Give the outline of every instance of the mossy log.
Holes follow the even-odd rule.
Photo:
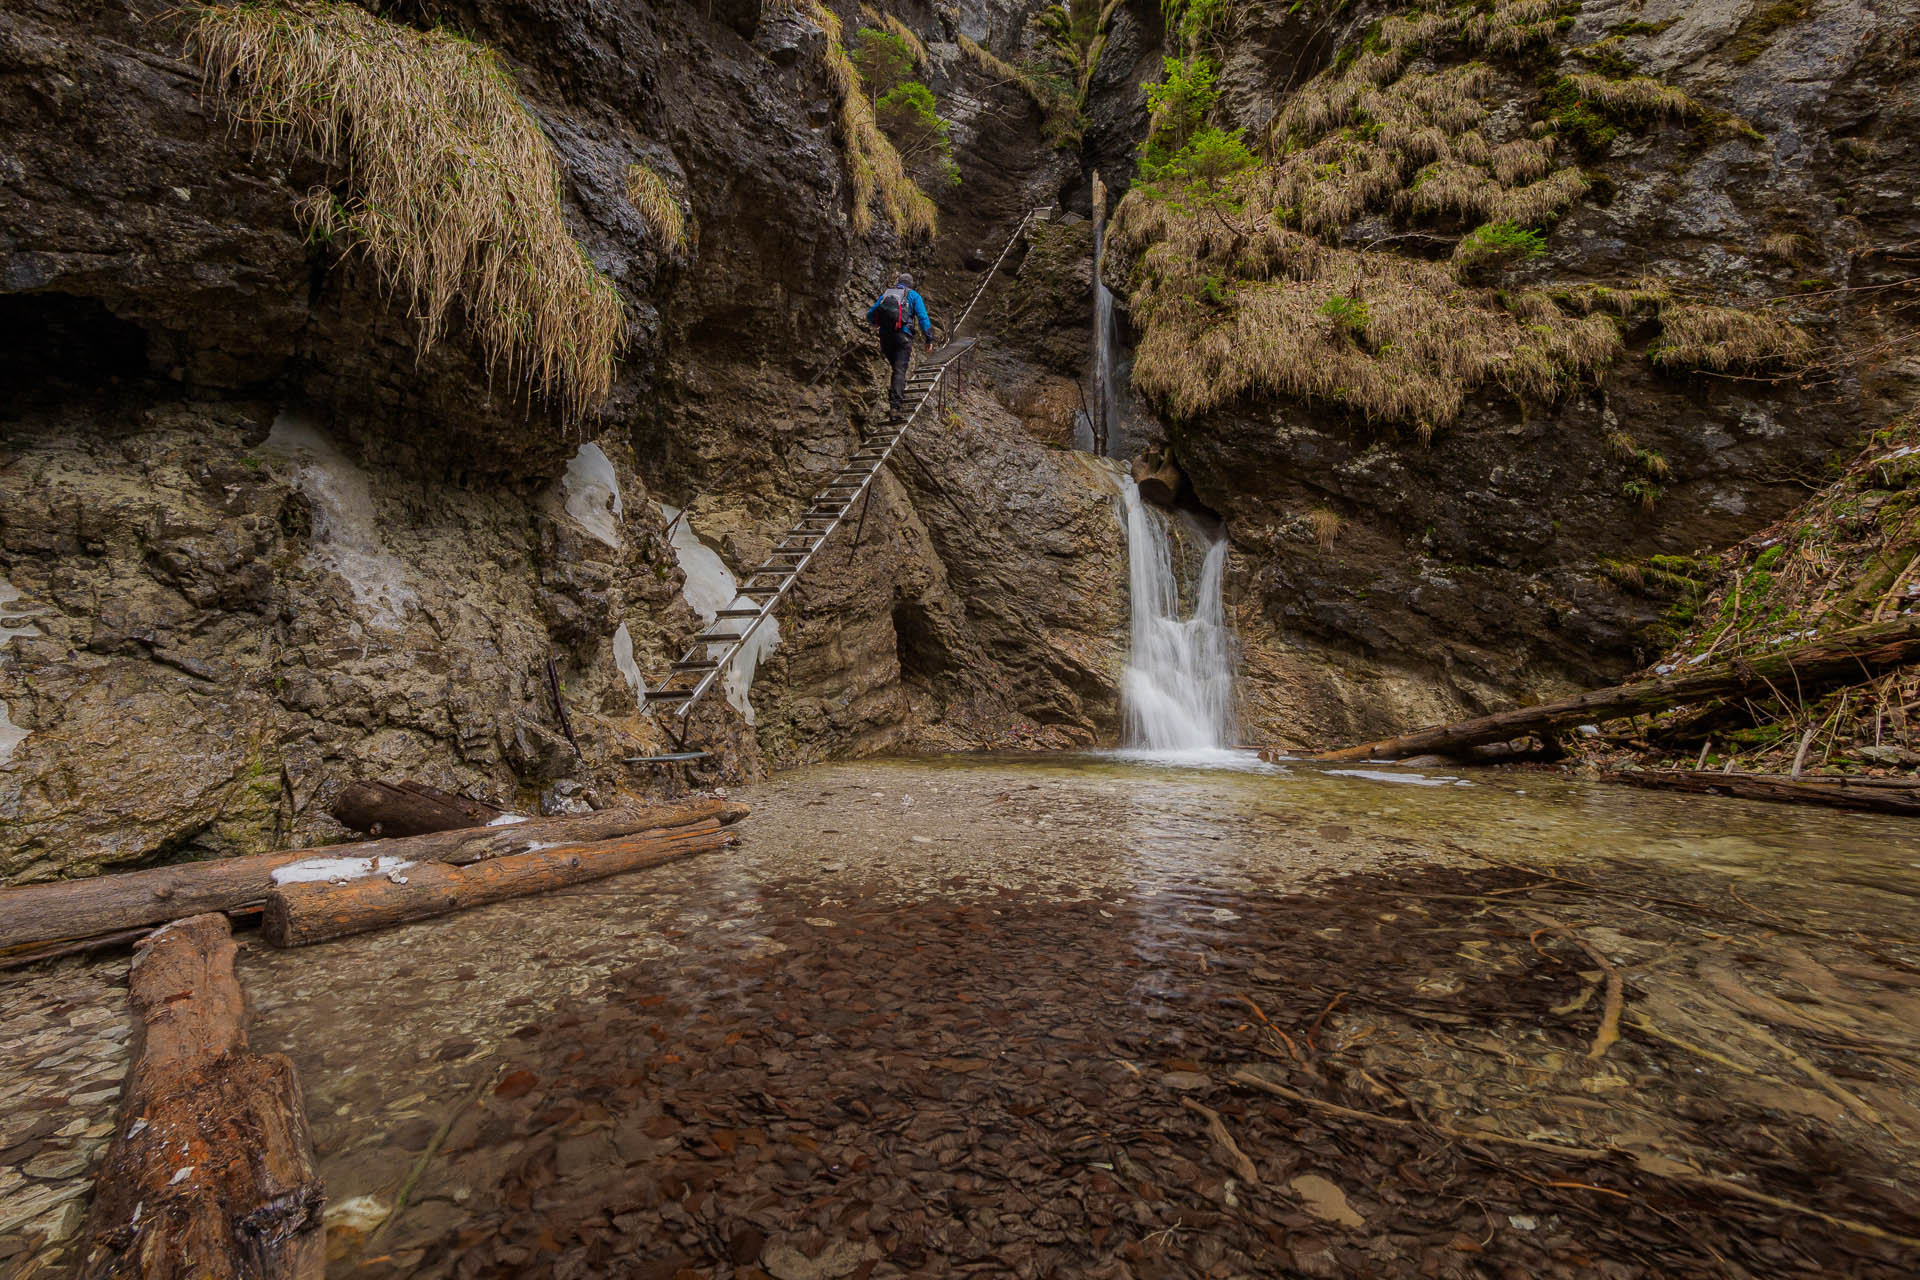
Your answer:
[[[720,800],[701,800],[669,805],[626,808],[498,826],[461,829],[404,838],[324,846],[249,857],[188,863],[134,872],[0,890],[0,951],[38,944],[75,940],[210,911],[225,911],[266,899],[276,870],[307,859],[391,859],[414,862],[472,863],[523,852],[535,844],[582,844],[658,828],[680,827],[711,820],[727,824],[747,815],[747,806]]]
[[[380,781],[357,781],[344,788],[328,808],[328,813],[348,829],[376,838],[402,837],[485,825],[502,815],[502,810],[490,804],[459,796],[408,779],[397,784]]]
[[[689,826],[648,830],[605,842],[571,845],[508,856],[461,867],[430,863],[338,884],[312,882],[283,885],[268,893],[262,929],[267,942],[283,947],[305,945],[420,920],[471,907],[539,893],[719,849],[729,841],[718,820],[710,819]]]
[[[248,1052],[244,998],[233,968],[235,945],[225,916],[212,912],[177,922],[153,934],[132,959],[129,996],[134,1020],[133,1064],[116,1134],[98,1176],[78,1273],[87,1280],[126,1277],[155,1280],[320,1280],[325,1267],[321,1211],[326,1198],[315,1165],[297,1073],[285,1055]]]
[[[1401,758],[1424,753],[1459,753],[1476,746],[1562,730],[1624,716],[1652,713],[1707,699],[1740,695],[1759,697],[1800,696],[1837,684],[1855,683],[1886,669],[1920,661],[1920,617],[1907,617],[1841,631],[1808,643],[1642,681],[1591,691],[1569,699],[1502,712],[1319,754],[1310,758],[1331,761]]]
[[[1633,769],[1601,774],[1605,780],[1646,788],[1728,796],[1769,801],[1803,803],[1863,811],[1920,816],[1920,781],[1837,777],[1818,778],[1692,770],[1651,770]]]

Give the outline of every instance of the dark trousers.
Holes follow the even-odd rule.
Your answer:
[[[889,392],[889,410],[892,415],[898,416],[904,413],[905,390],[913,347],[910,336],[897,332],[883,332],[881,336],[881,350],[884,357],[890,362],[892,371]]]

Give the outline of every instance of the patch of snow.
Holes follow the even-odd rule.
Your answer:
[[[672,527],[670,539],[687,582],[682,595],[701,617],[707,630],[739,636],[755,619],[716,619],[719,609],[759,607],[760,602],[737,594],[737,580],[717,553],[700,541],[688,518],[675,521],[681,510],[662,504],[662,516]],[[723,686],[727,700],[751,726],[756,716],[747,697],[757,667],[776,647],[779,640],[778,621],[770,617],[760,622],[724,673]],[[729,646],[727,641],[708,645],[708,658],[717,660]]]
[[[615,469],[611,461],[597,444],[588,442],[582,444],[569,462],[560,483],[566,513],[600,542],[617,549],[622,545],[623,502]]]
[[[561,841],[532,841],[527,844],[522,851],[529,853],[560,847],[567,842]]]
[[[1395,773],[1378,770],[1352,769],[1325,770],[1328,774],[1410,785],[1433,787],[1451,785],[1461,780],[1451,776],[1431,776],[1414,773]]]
[[[645,683],[634,657],[633,642],[628,628],[624,622],[617,627],[612,640],[612,654],[617,670],[632,692],[638,705],[644,708]]]
[[[496,827],[523,823],[529,820],[527,816],[514,813],[504,813],[485,824],[489,827]]]
[[[397,631],[408,608],[417,601],[405,563],[386,548],[380,534],[370,475],[342,453],[312,420],[290,409],[278,415],[261,451],[294,464],[294,483],[308,499],[313,511],[313,545],[307,557],[312,563],[339,574],[348,583],[355,601],[371,622]]]
[[[414,866],[414,862],[385,856],[371,858],[317,857],[296,862],[276,869],[271,878],[274,885],[321,882],[338,883],[378,875],[390,875]]]
[[[41,635],[40,629],[28,620],[32,615],[7,607],[23,597],[23,592],[5,577],[0,575],[0,648],[20,637]],[[10,709],[5,699],[0,699],[0,764],[10,759],[18,745],[28,737],[31,731],[16,725],[10,718]],[[13,626],[9,622],[18,622],[24,625]]]
[[[189,1165],[181,1168],[174,1173],[169,1181],[169,1185],[176,1185],[183,1181],[192,1174],[196,1166]]]

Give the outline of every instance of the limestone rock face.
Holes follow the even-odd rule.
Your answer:
[[[309,241],[293,211],[301,196],[344,175],[301,147],[230,128],[184,49],[185,20],[164,0],[32,0],[0,18],[0,481],[0,702],[0,882],[85,874],[127,863],[250,852],[340,835],[324,807],[353,778],[407,776],[523,810],[722,782],[785,760],[904,747],[1093,741],[1114,731],[1124,556],[1103,478],[1035,440],[980,381],[915,443],[931,474],[904,458],[878,485],[857,545],[850,525],[792,602],[781,645],[755,681],[755,728],[716,697],[687,727],[641,714],[632,677],[657,682],[698,626],[658,506],[691,504],[698,530],[737,573],[751,567],[858,442],[881,382],[862,312],[889,272],[912,264],[942,321],[950,321],[1023,211],[1057,198],[1071,163],[1019,134],[1032,105],[959,58],[948,27],[932,78],[965,135],[966,200],[949,197],[946,233],[932,251],[854,235],[820,30],[798,16],[763,17],[758,3],[639,6],[556,0],[379,5],[393,22],[449,25],[496,50],[558,153],[569,230],[622,294],[630,340],[601,413],[573,427],[488,370],[459,322],[424,354],[408,312],[359,253]],[[659,172],[688,213],[689,249],[658,244],[623,192],[634,161]],[[590,440],[611,469],[620,510],[603,487],[569,511],[568,462]],[[1023,35],[1026,10],[1008,3],[959,15],[1004,49]],[[690,768],[625,763],[677,748],[669,729],[713,755]]]

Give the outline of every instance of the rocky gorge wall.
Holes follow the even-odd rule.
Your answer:
[[[175,858],[244,852],[338,836],[324,805],[352,778],[409,776],[520,807],[568,808],[685,783],[622,758],[661,750],[668,739],[638,707],[631,676],[656,681],[698,624],[658,504],[687,505],[695,529],[737,572],[753,565],[856,442],[880,382],[859,315],[891,270],[913,265],[942,319],[974,288],[979,240],[997,246],[1028,206],[1051,202],[1069,165],[1044,144],[1018,146],[1033,105],[960,57],[956,35],[1004,45],[1024,32],[1024,10],[904,11],[934,42],[933,80],[951,114],[965,200],[934,248],[856,231],[821,22],[806,11],[727,5],[413,3],[380,7],[386,18],[424,32],[444,23],[492,50],[554,148],[566,227],[625,308],[629,338],[603,405],[577,422],[489,366],[457,309],[442,340],[425,348],[408,304],[363,252],[307,234],[295,207],[308,190],[347,180],[315,147],[235,125],[185,46],[187,16],[158,0],[29,0],[0,13],[0,329],[0,569],[7,583],[0,683],[11,749],[0,766],[0,880],[31,880]],[[916,745],[1065,744],[1112,732],[1124,622],[1123,555],[1108,482],[1000,404],[1033,375],[1014,352],[986,359],[908,464],[878,483],[856,552],[844,533],[798,590],[752,694],[756,725],[717,699],[699,713],[693,739],[716,754],[684,777],[706,783],[754,774],[773,762]],[[654,231],[622,190],[635,162],[659,174],[688,219],[684,247]]]
[[[1500,3],[1477,6],[1240,4],[1214,7],[1196,44],[1169,37],[1168,55],[1203,54],[1218,68],[1217,122],[1244,129],[1267,177],[1304,155],[1319,164],[1304,204],[1250,197],[1110,262],[1110,283],[1132,301],[1133,339],[1147,343],[1177,259],[1191,273],[1199,321],[1180,346],[1263,305],[1271,317],[1195,363],[1196,377],[1259,364],[1264,335],[1291,325],[1294,354],[1252,374],[1256,386],[1163,427],[1201,502],[1226,517],[1234,543],[1231,590],[1245,654],[1244,722],[1254,739],[1304,745],[1357,739],[1618,679],[1666,646],[1657,624],[1674,600],[1656,584],[1700,551],[1734,544],[1798,504],[1863,437],[1912,405],[1920,385],[1911,279],[1919,240],[1915,6],[1907,3]],[[1480,297],[1495,318],[1526,312],[1502,351],[1522,344],[1530,323],[1575,328],[1601,298],[1642,289],[1787,325],[1810,345],[1790,366],[1687,364],[1653,307],[1625,308],[1608,356],[1541,396],[1509,392],[1498,368],[1429,439],[1389,403],[1431,372],[1393,346],[1431,341],[1441,376]],[[1475,225],[1507,217],[1544,231],[1541,254],[1477,275],[1396,320],[1400,282],[1432,267],[1444,272]],[[1545,158],[1515,184],[1555,171],[1579,194],[1542,212],[1490,170],[1529,154]],[[1586,94],[1674,103],[1604,115],[1588,98],[1566,105],[1568,83]],[[1457,168],[1429,169],[1435,132],[1454,139]],[[1350,75],[1371,77],[1344,106],[1325,89]],[[1373,390],[1320,372],[1337,367],[1389,380]],[[1455,192],[1440,180],[1490,185]]]

